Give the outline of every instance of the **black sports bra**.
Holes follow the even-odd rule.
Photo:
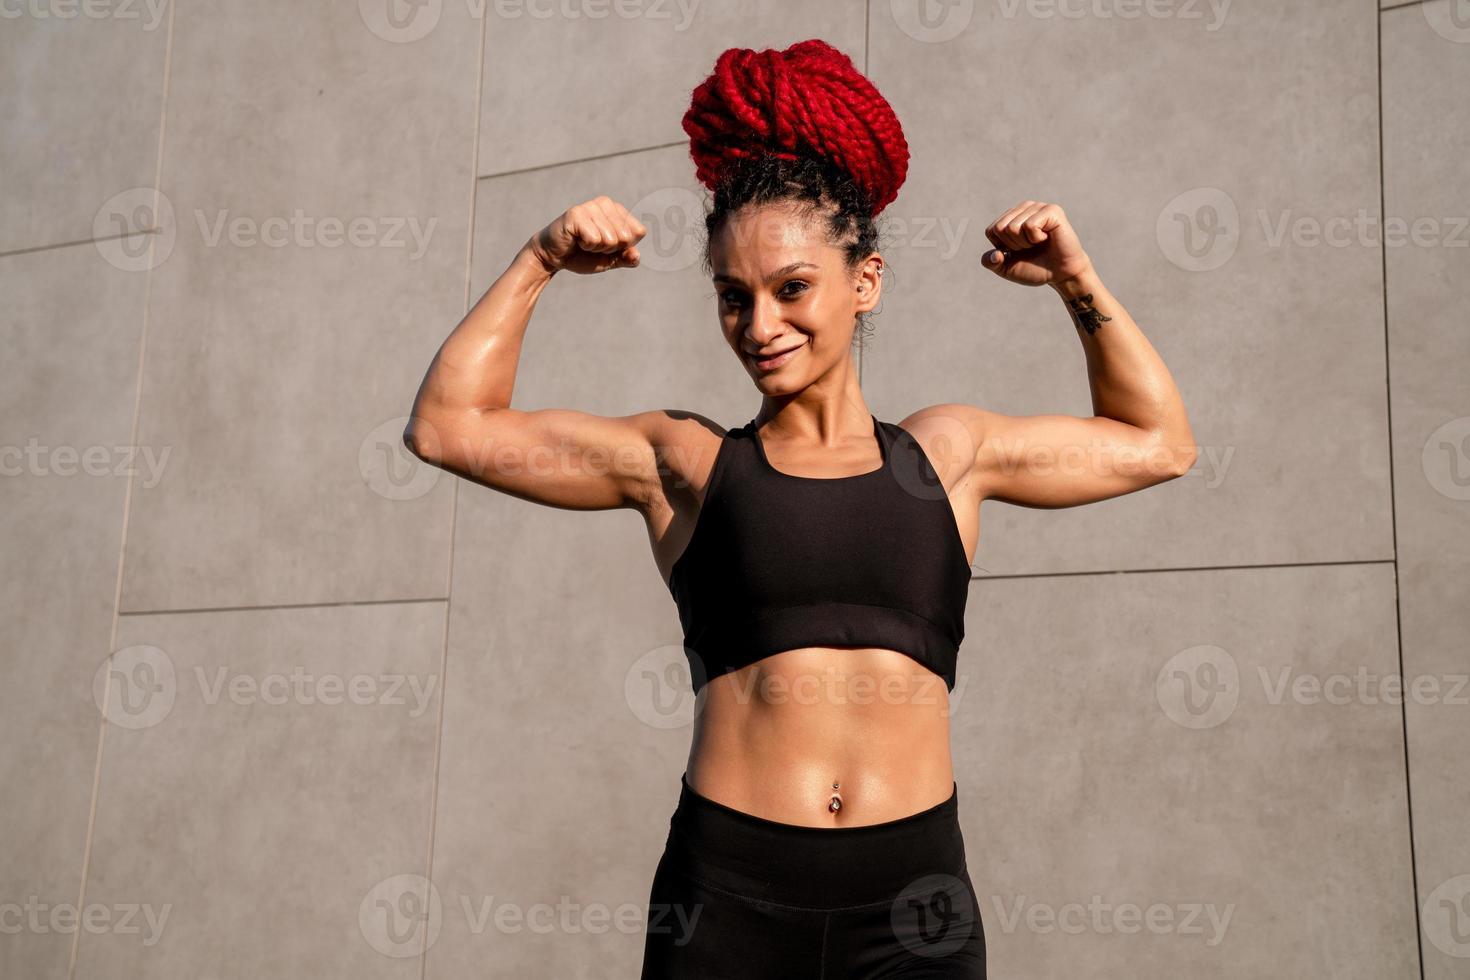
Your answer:
[[[951,506],[939,478],[920,444],[901,426],[872,419],[884,460],[878,469],[842,478],[806,478],[783,473],[769,465],[753,419],[741,427],[727,430],[717,452],[691,538],[670,572],[669,588],[678,607],[695,693],[709,680],[780,652],[804,647],[849,645],[892,649],[905,654],[943,678],[952,692],[971,572]]]

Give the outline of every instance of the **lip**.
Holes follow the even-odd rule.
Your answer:
[[[803,342],[774,356],[762,359],[757,355],[748,355],[759,370],[767,372],[777,369],[786,363],[799,351],[808,345],[804,339]]]

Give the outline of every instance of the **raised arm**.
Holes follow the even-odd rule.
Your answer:
[[[1128,313],[1103,284],[1059,206],[1027,200],[1003,214],[986,231],[995,249],[986,254],[984,264],[1002,277],[1024,285],[1050,285],[1065,304],[1084,349],[1095,415],[1086,418],[1060,414],[1010,416],[967,405],[942,404],[915,414],[944,418],[929,423],[930,430],[950,429],[949,442],[973,450],[972,473],[980,497],[1045,509],[1074,506],[1133,492],[1185,474],[1198,454],[1180,394],[1165,364]]]
[[[570,409],[516,410],[510,404],[524,334],[540,294],[560,270],[589,274],[639,265],[637,243],[647,230],[621,205],[605,196],[571,207],[530,240],[442,344],[423,379],[404,436],[405,444],[419,459],[486,486],[531,501],[568,509],[608,509],[641,505],[659,486],[656,447],[669,417],[663,410],[608,418]]]

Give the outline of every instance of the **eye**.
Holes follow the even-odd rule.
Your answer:
[[[725,305],[734,307],[740,305],[742,295],[740,291],[735,289],[727,289],[719,294],[720,301]]]
[[[782,287],[781,294],[790,297],[798,296],[808,290],[808,284],[800,280],[791,280]],[[792,291],[791,287],[800,287]]]

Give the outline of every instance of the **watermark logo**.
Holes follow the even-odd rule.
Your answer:
[[[172,202],[161,191],[148,187],[135,187],[120,192],[107,199],[94,214],[92,229],[94,245],[104,260],[123,272],[141,272],[156,268],[170,256],[176,242],[177,230]]]
[[[1470,958],[1470,873],[1451,878],[1437,886],[1426,898],[1421,909],[1424,934],[1437,949],[1453,958]]]
[[[1203,729],[1215,727],[1229,718],[1238,703],[1240,692],[1239,672],[1235,659],[1221,647],[1210,645],[1199,645],[1179,652],[1169,659],[1157,673],[1155,688],[1156,698],[1165,715],[1176,724],[1189,729]]]
[[[416,437],[426,445],[438,447],[439,436],[429,424],[421,419],[413,420],[408,416],[399,416],[388,420],[373,428],[360,443],[358,457],[359,475],[371,491],[389,500],[402,501],[419,498],[431,491],[438,481],[440,469],[419,459],[405,445],[403,435],[409,423],[413,421]]]
[[[157,907],[147,903],[90,903],[80,908],[73,903],[45,903],[37,895],[30,895],[25,902],[0,902],[0,935],[16,935],[27,933],[35,935],[76,933],[79,929],[93,935],[142,935],[142,946],[152,947],[158,944],[172,908],[171,902]]]
[[[702,903],[680,904],[625,902],[613,907],[601,902],[581,902],[562,894],[556,901],[525,904],[504,900],[489,894],[460,894],[443,903],[438,887],[421,875],[403,874],[387,878],[375,884],[359,904],[359,931],[376,952],[395,958],[413,957],[433,946],[441,932],[446,916],[452,913],[470,935],[480,936],[492,928],[497,934],[606,934],[611,929],[628,936],[673,933],[676,946],[689,943],[703,907]]]
[[[135,645],[116,651],[100,665],[94,674],[93,683],[94,702],[108,722],[121,728],[134,730],[147,728],[162,722],[172,710],[177,693],[177,680],[172,660],[161,648],[148,645]]]
[[[169,717],[188,679],[196,685],[200,703],[210,708],[225,703],[238,706],[381,706],[406,707],[410,718],[420,718],[428,709],[437,688],[438,675],[311,673],[299,664],[288,671],[256,675],[235,671],[225,664],[209,668],[199,665],[180,675],[168,654],[157,646],[139,645],[118,650],[95,671],[93,681],[94,700],[106,720],[119,727],[136,730],[156,726]]]
[[[124,445],[110,446],[94,445],[80,448],[73,445],[43,446],[36,437],[31,437],[24,446],[0,446],[0,476],[69,477],[79,474],[97,477],[129,477],[142,474],[142,488],[151,489],[161,481],[172,447],[165,446],[156,454],[154,447]],[[139,460],[144,464],[141,471],[136,464]]]
[[[893,902],[890,909],[890,925],[895,936],[905,948],[920,956],[937,957],[950,955],[961,948],[975,931],[978,912],[972,891],[964,879],[948,874],[936,873],[914,880]]]
[[[442,906],[437,888],[425,877],[415,874],[401,874],[379,881],[365,896],[359,906],[358,921],[360,932],[374,950],[388,957],[403,958],[416,956],[436,943],[443,921]]]
[[[1039,934],[1058,932],[1068,935],[1094,934],[1099,935],[1119,934],[1128,935],[1146,931],[1155,935],[1172,935],[1203,938],[1206,946],[1215,947],[1223,941],[1235,909],[1234,902],[1221,907],[1213,903],[1152,903],[1145,906],[1132,902],[1106,902],[1101,895],[1094,895],[1086,902],[1070,902],[1059,905],[1028,901],[1025,895],[1018,895],[1008,905],[998,896],[991,897],[1001,929],[1009,935],[1024,927],[1027,931]]]
[[[687,32],[700,6],[700,0],[463,0],[467,15],[476,22],[491,14],[503,21],[571,21],[582,20],[599,21],[611,17],[669,23],[675,32]],[[444,11],[444,0],[358,0],[359,14],[366,28],[378,38],[391,43],[412,43],[425,37],[439,25]]]
[[[443,12],[443,0],[359,0],[358,4],[360,17],[370,32],[381,39],[393,43],[410,43],[426,37],[437,25]]]
[[[889,0],[890,13],[896,25],[910,38],[925,43],[941,43],[955,38],[969,26],[974,14],[974,0]]]
[[[666,187],[654,191],[641,198],[627,210],[647,228],[647,233],[638,244],[640,266],[664,272],[683,271],[699,262],[703,231],[704,202],[694,191],[683,187]]]
[[[1209,271],[1221,267],[1233,256],[1240,238],[1240,222],[1235,202],[1224,190],[1212,187],[1200,187],[1183,192],[1169,201],[1159,213],[1156,223],[1156,240],[1161,252],[1168,261],[1188,271]]]
[[[1433,431],[1425,441],[1421,454],[1421,465],[1426,478],[1431,487],[1446,498],[1461,501],[1470,500],[1470,416],[1463,416],[1448,421]]]
[[[1450,41],[1463,44],[1470,43],[1470,0],[1448,0],[1448,2],[1425,2],[1420,4],[1420,8],[1426,21],[1433,30],[1442,37]]]
[[[1203,20],[1205,32],[1215,32],[1223,25],[1232,0],[1122,0],[998,0],[1003,17],[1010,19],[1022,12],[1034,18],[1047,19],[1057,17],[1073,20],[1085,18],[1132,20],[1142,18],[1157,20],[1169,19],[1182,21]]]
[[[27,18],[39,20],[73,20],[79,17],[91,20],[140,20],[143,32],[155,31],[162,23],[168,7],[168,0],[0,0],[0,21]]]
[[[696,686],[702,686],[705,679],[701,658],[680,644],[658,646],[645,653],[631,664],[624,677],[624,700],[637,719],[653,728],[662,730],[682,728],[691,725],[702,704],[693,692]]]

